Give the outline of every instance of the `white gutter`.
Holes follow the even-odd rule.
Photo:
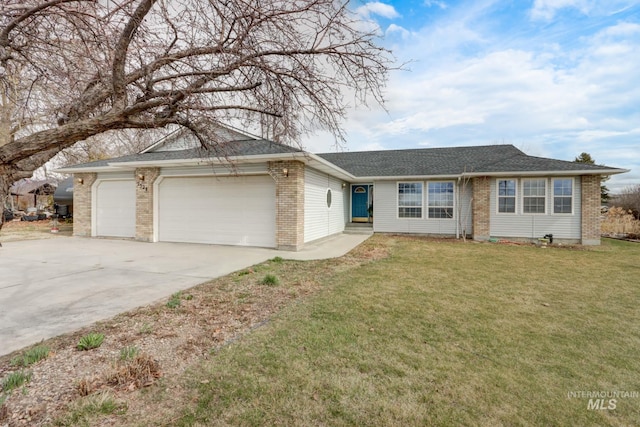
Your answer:
[[[625,173],[631,171],[627,169],[603,169],[601,170],[581,170],[565,171],[567,170],[559,171],[555,170],[545,171],[516,171],[494,172],[476,172],[464,173],[459,176],[463,177],[471,177],[494,176],[499,177],[522,176],[565,176],[588,175],[611,175]]]
[[[84,173],[105,172],[114,171],[114,168],[109,166],[98,166],[94,167],[88,167],[84,168],[80,167],[74,168],[73,167],[69,168],[64,168],[54,169],[53,172],[67,174]],[[126,170],[126,168],[121,168],[117,170]],[[135,168],[130,169],[134,170]]]

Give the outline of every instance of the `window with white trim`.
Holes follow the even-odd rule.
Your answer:
[[[573,178],[556,178],[552,180],[553,182],[553,214],[572,214],[573,198]]]
[[[398,218],[422,218],[423,194],[422,182],[400,182],[398,185]]]
[[[498,213],[516,213],[516,179],[502,179],[498,181]]]
[[[435,219],[449,219],[453,218],[454,208],[454,182],[428,182],[428,218]]]
[[[544,214],[546,211],[546,179],[543,178],[539,179],[523,179],[523,190],[522,188],[523,196],[522,200],[523,206],[523,213],[528,214]]]

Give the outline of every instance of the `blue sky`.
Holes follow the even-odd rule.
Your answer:
[[[352,109],[345,124],[347,134],[346,151],[497,144],[512,144],[530,155],[572,160],[582,152],[589,152],[598,163],[632,170],[628,173],[612,177],[607,186],[614,192],[631,185],[640,184],[640,1],[610,0],[460,1],[437,0],[354,2],[352,6],[366,25],[375,25],[382,38],[381,44],[391,49],[400,63],[410,61],[406,71],[393,71],[386,90],[386,111],[374,106]],[[311,137],[303,146],[311,152],[335,151],[333,138],[322,134]]]

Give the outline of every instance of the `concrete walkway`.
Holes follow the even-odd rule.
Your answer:
[[[0,250],[0,356],[39,341],[71,331],[136,307],[152,303],[173,293],[267,260],[277,256],[287,259],[308,260],[340,257],[365,240],[370,236],[342,234],[306,246],[301,252],[288,252],[257,248],[171,243],[146,243],[124,240],[96,239],[65,237],[43,240],[6,242]]]

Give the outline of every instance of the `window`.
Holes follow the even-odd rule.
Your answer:
[[[536,214],[544,214],[546,210],[545,209],[546,183],[546,179],[527,179],[523,181],[523,213]]]
[[[453,218],[454,206],[454,186],[453,182],[428,182],[428,218],[438,219],[441,218]]]
[[[573,178],[560,178],[553,180],[553,214],[571,214],[572,212]]]
[[[332,203],[332,194],[331,189],[328,189],[326,195],[326,199],[327,207],[330,208]]]
[[[498,180],[498,213],[516,213],[516,179],[506,179],[504,180]]]
[[[398,183],[398,218],[422,218],[422,207],[423,203],[422,198],[422,183]]]

